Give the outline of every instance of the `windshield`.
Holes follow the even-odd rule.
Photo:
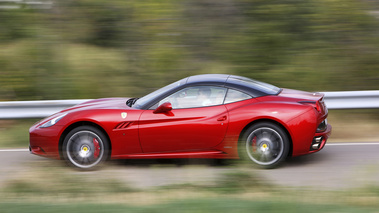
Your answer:
[[[187,78],[180,80],[168,85],[153,92],[137,100],[133,106],[135,108],[140,108],[146,104],[147,103],[148,103],[155,98],[159,96],[172,89],[184,84],[186,82]]]

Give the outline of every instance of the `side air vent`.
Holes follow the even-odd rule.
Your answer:
[[[118,130],[123,129],[125,129],[130,126],[133,122],[122,122],[117,125],[116,126],[114,129]]]

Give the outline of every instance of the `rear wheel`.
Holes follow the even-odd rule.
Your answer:
[[[289,152],[289,140],[287,135],[283,129],[277,125],[272,123],[266,122],[263,122],[252,125],[243,135],[241,146],[241,150],[244,157],[252,161],[259,166],[263,168],[274,168],[284,160],[287,156]]]
[[[80,126],[70,131],[64,140],[63,147],[63,156],[68,164],[77,168],[85,170],[90,170],[95,168],[103,162],[107,158],[109,150],[109,144],[107,138],[100,130],[94,127],[90,126]]]

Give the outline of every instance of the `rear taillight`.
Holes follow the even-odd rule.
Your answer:
[[[319,112],[323,111],[322,110],[321,105],[319,101],[317,101],[316,104],[316,110]]]
[[[309,105],[313,107],[319,112],[323,111],[320,109],[322,109],[321,105],[319,101],[313,102],[315,101],[301,101],[298,103]]]

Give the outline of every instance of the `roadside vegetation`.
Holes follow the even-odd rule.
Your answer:
[[[28,142],[29,144],[29,129],[33,124],[39,120],[40,119],[27,119],[23,120],[0,120],[0,149],[5,148],[27,148],[29,147]]]
[[[20,172],[0,187],[0,211],[5,213],[16,212],[65,212],[70,211],[77,212],[81,211],[102,212],[192,212],[244,212],[248,211],[285,212],[376,212],[379,205],[379,191],[377,186],[370,186],[362,188],[345,190],[335,190],[303,188],[302,189],[282,187],[271,184],[257,176],[256,171],[243,166],[238,166],[232,171],[223,174],[211,181],[199,184],[194,183],[159,187],[139,188],[134,187],[124,181],[120,181],[111,170],[104,172],[96,172],[78,173],[68,168],[50,163],[42,162],[33,166],[33,170]]]

